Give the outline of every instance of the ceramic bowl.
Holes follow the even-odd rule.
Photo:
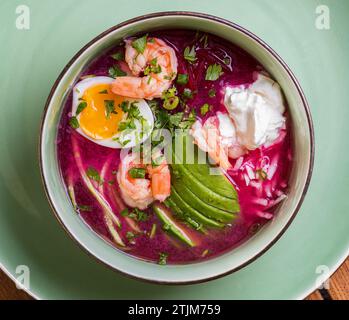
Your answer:
[[[209,15],[187,12],[162,12],[138,17],[119,24],[102,33],[80,50],[67,65],[57,79],[48,97],[44,113],[40,135],[40,164],[43,181],[48,199],[57,218],[73,239],[91,255],[112,268],[132,277],[153,282],[171,284],[184,284],[201,282],[217,278],[240,269],[255,260],[275,243],[285,231],[298,212],[308,187],[312,171],[314,155],[314,142],[313,127],[309,108],[299,84],[287,65],[269,46],[252,33],[229,21]],[[288,198],[278,207],[276,217],[254,236],[237,248],[210,260],[193,264],[162,266],[137,259],[114,248],[99,237],[76,214],[67,194],[60,172],[57,159],[56,140],[59,122],[65,101],[73,85],[82,71],[93,59],[125,37],[138,33],[161,29],[170,29],[181,28],[199,30],[219,36],[241,47],[258,60],[281,86],[288,103],[293,129],[294,162],[290,177]]]

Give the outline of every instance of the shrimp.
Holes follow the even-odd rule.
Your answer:
[[[235,159],[246,153],[246,149],[237,143],[235,128],[233,122],[227,114],[218,111],[217,114],[208,118],[203,124],[199,119],[195,122],[190,130],[190,134],[193,136],[195,145],[196,143],[200,149],[208,153],[214,162],[220,165],[224,170],[228,170],[232,166],[228,158],[233,158]]]
[[[159,98],[164,91],[168,90],[177,73],[177,58],[174,50],[163,41],[157,38],[151,38],[151,41],[147,41],[145,49],[143,53],[139,53],[136,49],[132,47],[132,40],[126,40],[125,59],[133,75],[131,76],[117,77],[111,85],[112,90],[115,94],[132,98],[141,99],[146,99],[150,100],[154,98]],[[146,74],[143,76],[139,76],[147,70]]]
[[[155,200],[162,202],[170,195],[170,190],[171,180],[169,168],[165,160],[158,166],[154,167],[151,165],[146,166],[138,161],[137,154],[129,154],[121,160],[117,176],[117,180],[119,184],[121,192],[121,195],[126,204],[132,207],[136,207],[142,210],[148,207]],[[129,174],[129,170],[132,168],[144,168],[149,178],[132,178]]]

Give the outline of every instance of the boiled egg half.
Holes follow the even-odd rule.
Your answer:
[[[100,145],[112,148],[131,148],[145,141],[150,135],[154,126],[154,119],[152,111],[146,101],[142,99],[133,99],[116,95],[111,90],[111,84],[114,80],[113,78],[101,76],[87,78],[77,83],[73,90],[73,97],[71,115],[75,130],[86,138]]]

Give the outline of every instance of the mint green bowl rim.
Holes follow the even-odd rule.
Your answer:
[[[253,33],[237,24],[225,19],[213,15],[190,11],[164,11],[143,15],[127,20],[109,28],[95,37],[79,50],[71,59],[63,69],[54,83],[47,98],[40,123],[39,140],[38,149],[40,173],[46,196],[50,206],[56,218],[65,231],[88,255],[92,257],[98,262],[132,279],[142,280],[143,282],[171,285],[186,285],[200,283],[217,279],[237,271],[250,264],[270,249],[281,237],[288,228],[296,216],[303,202],[309,186],[314,166],[315,146],[314,128],[310,109],[307,100],[301,87],[297,79],[287,64],[269,45]],[[228,26],[239,31],[259,44],[280,63],[294,84],[301,99],[306,116],[309,130],[310,144],[310,150],[309,167],[304,187],[300,198],[294,210],[287,223],[268,245],[263,248],[259,253],[240,265],[228,271],[211,277],[207,277],[199,280],[172,282],[152,280],[139,276],[131,275],[100,259],[81,243],[78,238],[69,231],[59,214],[54,205],[50,194],[49,194],[43,170],[42,143],[42,135],[48,109],[52,98],[60,82],[72,64],[92,45],[110,33],[118,29],[133,23],[164,16],[181,16],[205,19]]]

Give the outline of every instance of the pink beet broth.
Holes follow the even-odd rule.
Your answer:
[[[292,163],[292,151],[290,135],[291,125],[287,116],[287,128],[280,134],[280,138],[272,146],[260,148],[250,152],[241,159],[231,160],[232,168],[228,173],[234,182],[238,193],[240,208],[239,218],[230,225],[222,229],[210,229],[207,235],[193,230],[189,231],[197,241],[198,245],[194,247],[189,247],[162,230],[160,221],[150,208],[145,210],[149,220],[137,222],[140,232],[134,232],[121,213],[126,206],[121,200],[115,175],[120,161],[120,150],[101,146],[86,139],[74,131],[69,125],[72,97],[72,92],[66,102],[59,126],[57,145],[59,163],[64,181],[68,184],[69,179],[73,181],[75,192],[76,202],[80,208],[77,212],[90,228],[110,243],[114,243],[103,218],[103,211],[84,184],[77,168],[72,151],[72,138],[77,139],[85,169],[93,166],[99,173],[107,162],[108,166],[104,180],[104,194],[113,211],[120,218],[122,226],[118,231],[126,244],[125,252],[133,256],[157,263],[160,253],[167,253],[167,263],[178,264],[197,262],[220,255],[236,247],[256,232],[264,224],[271,220],[279,202],[287,192],[288,177]],[[178,74],[189,74],[189,81],[185,86],[174,83],[180,95],[186,87],[195,92],[193,99],[188,100],[189,107],[197,110],[197,117],[205,119],[219,111],[226,111],[222,103],[223,95],[222,89],[227,86],[248,85],[254,81],[253,75],[254,71],[262,71],[263,67],[252,57],[241,49],[213,35],[207,35],[207,42],[203,41],[202,34],[198,37],[195,32],[186,30],[155,31],[149,35],[160,38],[175,49],[178,61]],[[112,48],[93,61],[81,75],[109,76],[107,70],[117,62],[110,56],[116,52],[124,52],[124,43]],[[276,164],[276,169],[271,179],[258,179],[246,184],[247,166],[256,170],[266,164]],[[208,65],[215,63],[221,64],[224,74],[216,81],[205,81],[205,73]],[[183,58],[183,50],[195,44],[197,60],[195,64],[191,64]],[[204,116],[200,115],[199,109],[204,103],[208,103],[214,107]],[[158,227],[152,239],[149,235],[154,224]],[[130,231],[137,235],[129,241],[127,235]],[[215,90],[215,96],[209,97],[209,91]],[[181,106],[174,111],[181,111]]]

